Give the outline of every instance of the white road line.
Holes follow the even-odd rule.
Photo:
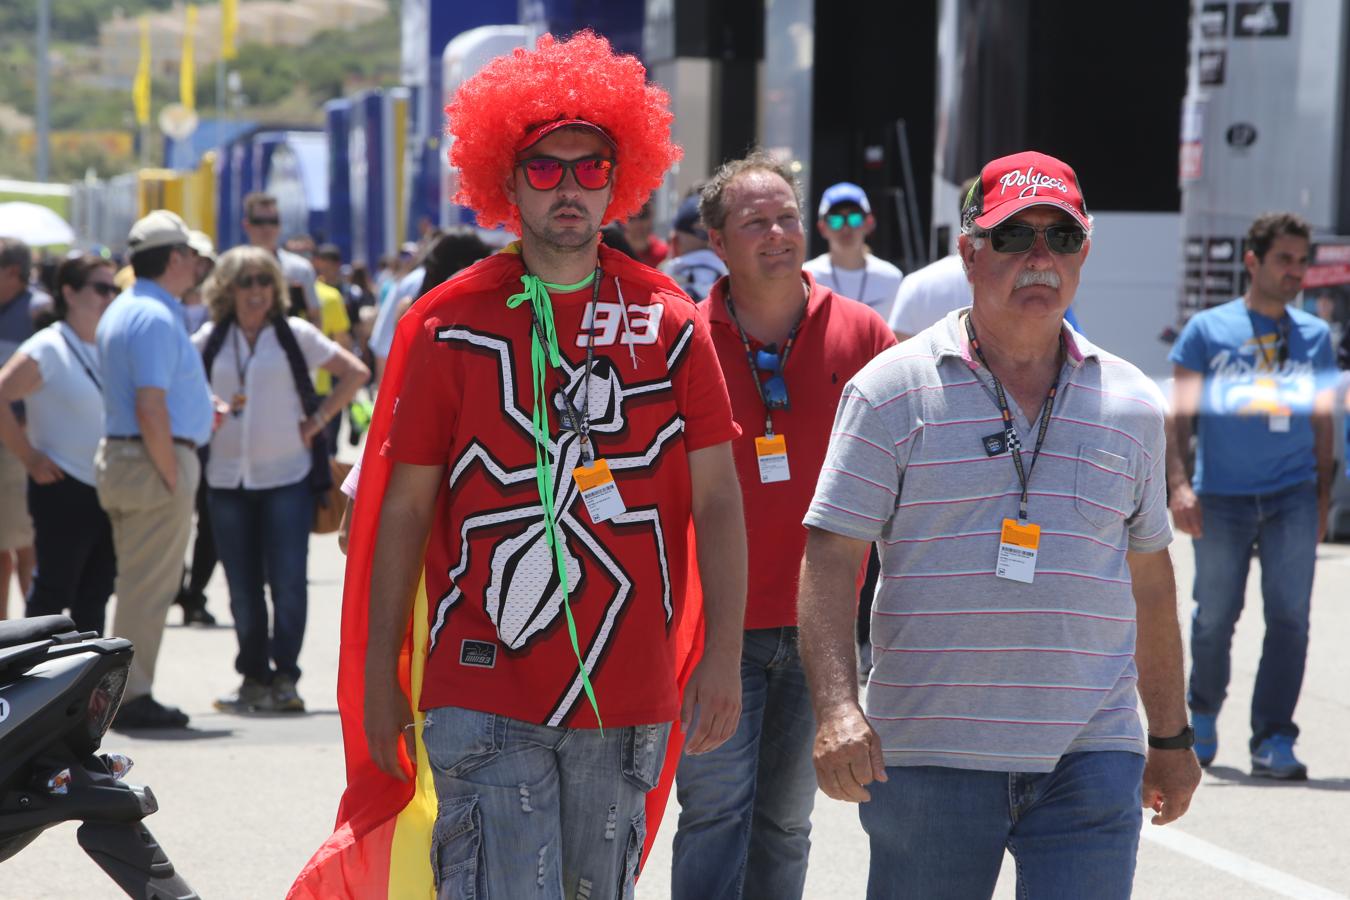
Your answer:
[[[1321,887],[1289,874],[1249,859],[1243,856],[1178,830],[1176,826],[1158,827],[1145,824],[1140,836],[1169,850],[1192,858],[1238,878],[1265,888],[1282,896],[1304,900],[1350,900],[1347,895]]]

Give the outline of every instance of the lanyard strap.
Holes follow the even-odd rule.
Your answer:
[[[1251,323],[1255,343],[1268,370],[1274,372],[1288,361],[1290,352],[1289,344],[1290,336],[1288,323],[1285,316],[1275,321],[1277,340],[1277,349],[1273,357],[1268,352],[1259,330],[1255,314],[1248,310],[1249,319]]]
[[[238,382],[237,391],[241,394],[245,393],[245,379],[256,352],[256,341],[261,337],[261,330],[255,338],[255,342],[249,346],[249,350],[247,360],[244,359],[242,349],[240,345],[240,334],[242,330],[237,321],[233,323],[232,341],[234,346],[235,358],[235,365]]]
[[[65,333],[62,327],[58,324],[57,329],[58,333],[65,342],[73,355],[91,381],[101,394],[102,389],[100,380],[95,374],[83,355]]]
[[[1025,469],[1021,456],[1021,448],[1004,388],[982,353],[969,313],[965,317],[966,328],[970,344],[992,381],[998,406],[1004,426],[1006,442],[1015,467],[1020,487],[1019,510],[1019,520],[1028,520],[1028,496],[1029,482],[1045,440],[1059,384],[1058,370],[1041,409],[1037,438],[1030,467]],[[1061,331],[1058,347],[1063,348],[1063,336]]]
[[[865,293],[869,272],[864,259],[864,266],[861,277],[859,291],[853,298],[860,302],[867,303]],[[834,286],[834,290],[842,294],[843,288],[838,276],[833,259],[830,260],[831,276]]]
[[[755,361],[755,354],[751,347],[749,337],[736,315],[733,298],[728,285],[725,301],[728,312],[739,333],[750,369],[751,379],[765,409],[765,432],[767,436],[773,436],[772,411],[759,376],[759,369]],[[785,340],[783,349],[779,357],[779,370],[777,374],[784,379],[784,385],[786,388],[786,367],[789,355],[793,347],[799,329],[805,317],[809,299],[809,294],[797,319]]]
[[[515,308],[528,302],[532,319],[531,344],[531,359],[534,400],[532,423],[536,460],[536,482],[544,514],[546,543],[550,549],[563,594],[563,605],[571,645],[577,660],[583,688],[592,707],[603,736],[603,723],[587,668],[580,652],[575,620],[570,608],[570,588],[562,541],[558,533],[558,512],[555,506],[552,460],[549,449],[549,431],[547,375],[548,366],[558,369],[561,365],[549,288],[564,291],[579,289],[589,283],[586,278],[574,285],[552,285],[527,272],[521,276],[522,291],[507,298],[507,308]],[[563,391],[564,404],[571,409],[574,424],[579,424],[583,460],[588,452],[589,412],[588,392],[593,351],[593,334],[588,339],[585,377],[586,415],[581,414]],[[599,265],[589,277],[594,279],[591,315],[598,300],[601,271]]]

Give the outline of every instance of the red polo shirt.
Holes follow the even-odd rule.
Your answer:
[[[826,452],[838,402],[848,380],[880,352],[896,343],[893,334],[875,310],[818,285],[805,270],[802,275],[810,290],[806,311],[784,369],[791,408],[772,412],[774,433],[785,438],[791,480],[762,484],[754,440],[764,435],[765,408],[755,384],[740,333],[724,302],[730,279],[723,277],[713,287],[709,297],[698,304],[698,314],[707,321],[741,435],[732,444],[744,501],[748,545],[749,579],[745,629],[795,626],[798,578],[807,532],[801,523],[812,498]],[[750,337],[752,351],[763,345]]]

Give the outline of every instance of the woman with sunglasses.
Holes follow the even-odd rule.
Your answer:
[[[215,703],[221,710],[302,712],[305,705],[297,692],[298,658],[306,623],[308,539],[315,509],[315,493],[311,485],[312,443],[327,422],[343,410],[369,373],[362,363],[304,319],[286,316],[288,297],[281,269],[271,253],[252,246],[234,248],[221,256],[203,291],[212,317],[193,338],[206,364],[209,383],[223,414],[212,440],[205,470],[210,514],[218,551],[226,575],[239,648],[235,669],[244,677],[238,690]],[[311,370],[322,367],[337,379],[333,389],[307,417],[301,393],[312,394]],[[264,581],[272,594],[272,628],[264,595]]]
[[[68,613],[81,631],[104,631],[106,604],[113,590],[116,565],[110,521],[99,503],[95,486],[94,455],[103,432],[104,410],[98,348],[95,344],[95,329],[105,310],[119,291],[114,282],[115,267],[111,262],[92,254],[65,260],[57,270],[54,300],[55,321],[25,341],[0,371],[0,440],[24,465],[28,473],[27,502],[34,526],[37,565],[26,607],[26,616]],[[11,406],[22,400],[26,424],[20,424]]]

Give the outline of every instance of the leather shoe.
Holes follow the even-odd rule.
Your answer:
[[[179,709],[162,705],[148,694],[121,704],[112,724],[113,729],[122,730],[176,728],[187,728],[189,717]]]

